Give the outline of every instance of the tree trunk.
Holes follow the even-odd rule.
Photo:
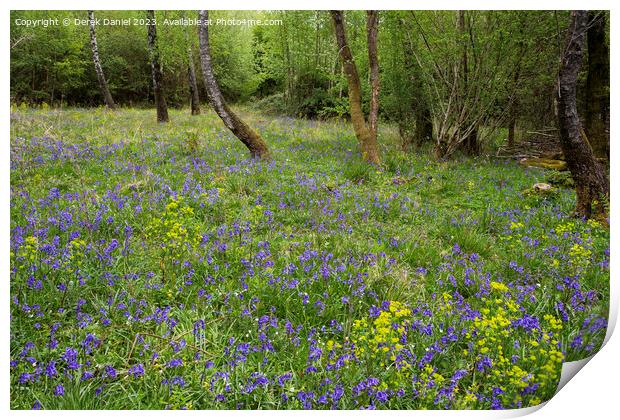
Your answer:
[[[200,115],[200,102],[197,83],[195,71],[193,54],[192,49],[192,44],[189,40],[188,36],[187,31],[185,33],[187,46],[188,62],[188,78],[190,93],[190,99],[191,115]]]
[[[588,16],[589,22],[587,33],[588,67],[586,88],[585,131],[589,142],[592,147],[595,157],[609,160],[609,133],[610,99],[609,94],[610,74],[609,49],[606,42],[606,16],[604,11],[590,11]]]
[[[94,13],[91,9],[88,13],[90,31],[91,47],[95,69],[102,95],[107,107],[115,110],[116,106],[112,97],[107,84],[100,61],[98,50],[95,27],[95,22]]]
[[[411,104],[413,109],[415,124],[415,131],[414,136],[410,139],[400,136],[405,140],[411,140],[418,148],[425,143],[433,140],[433,123],[432,114],[424,88],[420,65],[416,62],[414,49],[411,40],[408,36],[403,42],[403,49],[405,56],[405,67],[412,82],[412,89],[414,98]],[[399,30],[406,31],[402,20],[398,20]]]
[[[366,123],[362,108],[361,85],[357,69],[347,42],[345,28],[344,17],[342,11],[331,11],[332,18],[334,23],[336,37],[340,55],[348,84],[348,92],[351,118],[355,133],[361,148],[362,158],[369,163],[376,164],[380,164],[379,152],[376,141],[373,137]]]
[[[468,53],[467,42],[463,40],[463,45],[461,69],[461,86],[462,90],[461,95],[461,106],[464,107],[466,102],[466,98],[468,94],[468,75],[469,71],[468,60]],[[478,131],[477,126],[469,133],[462,143],[461,149],[468,155],[476,155],[479,153],[478,134],[477,136]],[[459,32],[464,39],[467,32],[466,18],[464,10],[458,10],[458,24]],[[467,120],[463,126],[465,127],[469,127],[470,123]]]
[[[418,101],[416,109],[416,125],[415,138],[416,146],[419,147],[428,142],[431,142],[433,138],[433,124],[431,111],[425,99],[422,99]]]
[[[476,127],[470,132],[463,143],[463,149],[467,155],[472,156],[477,156],[480,152],[480,148],[478,140],[478,128]]]
[[[523,41],[518,42],[517,62],[515,71],[513,74],[513,88],[512,97],[509,105],[510,109],[508,131],[508,137],[507,141],[509,147],[513,147],[515,143],[515,131],[520,105],[518,99],[518,93],[517,95],[521,77],[521,69],[523,58],[525,54],[525,45]],[[523,35],[523,26],[521,26],[519,32],[521,38]]]
[[[291,56],[290,52],[288,36],[288,30],[286,25],[281,25],[282,30],[281,33],[282,41],[283,55],[285,62],[286,72],[286,86],[284,94],[285,102],[288,108],[290,108],[293,102],[294,78],[294,72],[292,64]]]
[[[507,142],[509,147],[513,147],[515,142],[515,135],[516,117],[513,109],[513,113],[510,118],[509,122],[508,133],[508,137]]]
[[[321,12],[317,10],[315,13],[315,40],[314,63],[314,68],[319,70],[320,60],[320,14]],[[313,78],[313,90],[316,86],[314,84],[317,81]]]
[[[210,104],[229,130],[248,148],[253,159],[261,159],[270,158],[270,153],[267,145],[260,135],[256,132],[237,116],[227,105],[221,93],[213,72],[210,53],[208,25],[199,25],[199,41],[200,59],[204,81],[207,92],[208,99]],[[202,9],[199,13],[199,19],[203,22],[208,21],[208,11]]]
[[[519,107],[518,100],[514,97],[510,102],[510,111],[508,131],[508,138],[507,142],[509,147],[513,147],[515,143],[515,129],[517,120],[517,116]],[[520,75],[521,60],[520,58],[517,65],[517,69],[513,77],[514,89],[516,91],[518,86]]]
[[[606,173],[601,165],[595,158],[581,125],[578,114],[576,100],[578,74],[583,60],[583,52],[588,21],[588,11],[572,11],[572,18],[568,33],[559,71],[559,82],[556,94],[558,106],[558,121],[562,151],[576,186],[577,199],[576,214],[581,217],[590,218],[593,214],[606,216],[609,196],[609,185]]]
[[[189,59],[188,68],[188,77],[190,92],[191,115],[200,115],[200,104],[197,84],[195,72],[193,59],[193,55],[190,47],[188,50],[188,61]]]
[[[157,44],[157,40],[155,18],[155,14],[153,10],[147,10],[147,22],[148,34],[147,38],[150,58],[154,92],[157,111],[157,122],[168,122],[169,120],[166,102],[164,95],[162,80],[163,79],[159,57],[159,52]]]
[[[369,63],[371,95],[370,102],[370,107],[368,119],[369,130],[374,142],[377,142],[377,126],[379,106],[379,92],[380,88],[379,73],[379,66],[377,54],[378,19],[378,11],[367,11],[367,43]]]

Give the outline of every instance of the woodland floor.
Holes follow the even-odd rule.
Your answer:
[[[250,162],[242,144],[231,136],[212,112],[192,118],[187,111],[171,111],[171,123],[156,124],[153,110],[14,109],[11,118],[11,407],[55,409],[274,408],[512,408],[537,404],[553,396],[563,361],[579,359],[597,351],[605,335],[609,296],[609,232],[594,222],[573,219],[574,191],[561,188],[543,197],[523,192],[537,182],[546,180],[550,172],[523,168],[511,161],[461,158],[438,164],[425,152],[400,152],[395,132],[386,127],[379,133],[384,165],[373,169],[360,162],[352,129],[348,123],[317,122],[244,113],[244,117],[264,136],[276,159],[269,163]]]

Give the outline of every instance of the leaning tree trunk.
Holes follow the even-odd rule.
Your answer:
[[[367,11],[367,43],[369,63],[371,95],[370,102],[370,107],[368,121],[369,130],[375,144],[377,140],[377,127],[379,104],[379,92],[380,88],[379,73],[379,67],[377,49],[378,23],[378,11]]]
[[[208,97],[208,101],[225,125],[249,150],[253,159],[261,159],[270,158],[270,153],[267,145],[260,135],[239,118],[227,105],[221,93],[213,72],[212,64],[210,54],[208,25],[199,25],[199,41],[200,59],[204,81]],[[199,13],[199,19],[203,22],[208,21],[208,10],[201,10]]]
[[[587,32],[588,66],[586,89],[585,130],[589,142],[592,147],[594,154],[597,158],[609,159],[609,133],[610,99],[609,92],[610,74],[609,49],[606,42],[606,17],[604,11],[589,11],[589,26]]]
[[[576,214],[581,217],[590,218],[593,214],[606,216],[606,207],[609,197],[609,186],[607,176],[603,168],[595,158],[581,125],[576,105],[577,80],[582,61],[588,21],[588,11],[572,11],[572,18],[568,33],[559,71],[558,88],[556,92],[558,107],[558,119],[561,147],[576,187],[577,199]]]
[[[95,28],[95,20],[93,11],[89,9],[88,15],[90,31],[91,47],[95,69],[102,95],[107,107],[115,110],[116,106],[112,97],[107,84],[100,61]]]
[[[331,13],[334,24],[337,42],[341,59],[343,63],[343,68],[347,78],[351,118],[355,133],[361,148],[362,158],[369,163],[376,164],[380,164],[379,152],[376,141],[366,123],[362,108],[361,85],[357,69],[347,42],[343,12],[341,11],[331,11]]]
[[[157,111],[157,122],[168,122],[169,120],[167,108],[163,88],[162,79],[163,79],[159,57],[159,52],[157,44],[157,40],[155,18],[154,10],[147,10],[148,43],[155,99]]]
[[[186,39],[188,42],[188,78],[190,93],[190,97],[191,115],[200,115],[200,103],[197,83],[195,71],[193,54],[192,50],[192,46],[188,39]]]

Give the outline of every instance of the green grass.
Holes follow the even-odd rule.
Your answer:
[[[169,124],[156,124],[154,111],[130,109],[109,112],[103,109],[14,109],[11,118],[11,408],[30,408],[37,402],[45,409],[284,408],[507,408],[537,404],[553,396],[562,365],[553,352],[558,350],[566,361],[592,355],[600,346],[605,333],[609,299],[609,232],[595,223],[572,219],[574,191],[560,186],[556,194],[544,197],[521,194],[533,184],[546,179],[547,172],[487,158],[456,158],[450,162],[436,163],[427,152],[400,152],[395,130],[382,126],[379,137],[384,165],[376,169],[361,162],[351,127],[344,122],[315,122],[240,112],[263,136],[274,154],[274,162],[252,163],[244,146],[229,133],[213,113],[192,118],[187,111],[172,110]],[[77,369],[65,351],[76,348]],[[57,364],[57,374],[45,373],[52,360]],[[144,374],[129,371],[138,364],[144,366]],[[64,385],[64,395],[53,394],[58,384]],[[286,374],[291,376],[281,387],[277,378]],[[480,368],[487,356],[494,367]],[[114,377],[105,374],[109,366],[117,370]],[[377,323],[390,319],[386,331]],[[179,358],[183,366],[169,366]]]

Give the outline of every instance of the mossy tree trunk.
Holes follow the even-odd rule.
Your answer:
[[[573,11],[559,70],[559,83],[556,95],[558,106],[558,119],[561,147],[576,187],[577,201],[576,214],[581,217],[589,218],[593,216],[606,216],[606,207],[609,197],[609,185],[607,176],[601,164],[597,161],[587,140],[578,115],[576,99],[578,74],[583,60],[583,53],[588,22],[588,11]]]
[[[163,87],[163,79],[157,42],[156,23],[154,10],[147,10],[147,37],[153,83],[154,93],[157,111],[157,122],[168,122],[169,120],[168,112]]]
[[[348,45],[346,34],[344,16],[342,11],[331,11],[332,19],[334,23],[336,38],[340,56],[343,63],[343,69],[347,79],[350,111],[351,118],[355,134],[359,142],[363,159],[368,162],[374,164],[380,164],[379,152],[376,139],[366,122],[362,107],[361,85],[359,75],[350,49]]]
[[[227,105],[220,90],[214,75],[210,53],[209,36],[209,29],[208,25],[199,25],[199,41],[200,59],[204,81],[207,92],[208,100],[210,104],[229,130],[248,148],[253,159],[263,159],[270,158],[270,152],[266,143],[259,134],[255,131],[236,115]],[[208,21],[208,10],[201,10],[199,13],[199,19],[203,22]]]
[[[103,97],[107,107],[111,109],[115,109],[116,105],[109,90],[101,64],[99,56],[96,34],[94,12],[89,9],[88,16],[90,33],[91,47],[94,65],[100,88]]]

